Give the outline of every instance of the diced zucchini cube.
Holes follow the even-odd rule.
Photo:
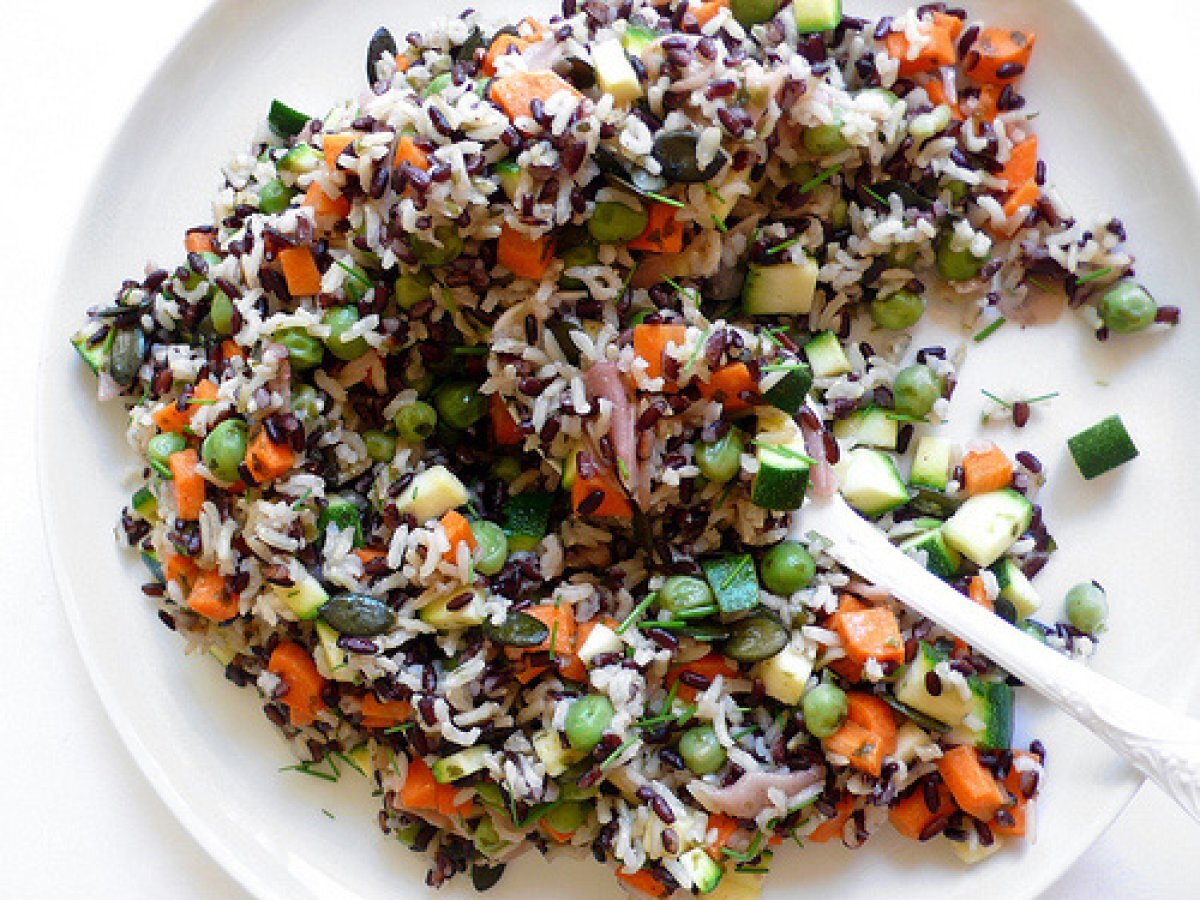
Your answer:
[[[866,448],[856,448],[848,453],[835,468],[843,498],[855,509],[867,516],[874,517],[879,516],[908,502],[909,496],[907,487],[901,478],[891,457],[879,451]]]

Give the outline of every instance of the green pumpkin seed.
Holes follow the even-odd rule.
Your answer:
[[[334,629],[344,635],[359,637],[373,637],[386,633],[394,626],[396,619],[395,613],[384,601],[368,595],[352,593],[344,593],[333,596],[321,609],[321,617]]]
[[[546,641],[549,635],[549,628],[536,618],[521,612],[511,612],[504,622],[497,626],[488,622],[483,625],[484,634],[492,641],[508,646],[522,648],[536,647]]]
[[[789,638],[788,630],[773,616],[760,613],[738,621],[730,627],[730,634],[722,648],[723,654],[735,660],[743,662],[756,662],[772,657],[778,653],[787,645]]]

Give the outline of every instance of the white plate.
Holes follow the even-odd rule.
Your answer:
[[[69,253],[41,372],[40,466],[47,527],[57,578],[84,657],[116,727],[157,791],[213,857],[252,892],[264,897],[423,897],[424,860],[379,835],[367,786],[351,774],[336,786],[277,770],[291,760],[252,693],[232,689],[210,658],[182,658],[180,641],[160,625],[137,589],[145,576],[136,560],[114,548],[116,514],[129,495],[121,476],[132,468],[119,409],[94,404],[94,382],[66,343],[86,307],[106,300],[125,275],[138,272],[147,257],[175,265],[183,228],[205,220],[218,166],[249,136],[274,95],[313,112],[362,88],[364,44],[380,22],[400,36],[421,23],[436,4],[392,0],[338,4],[259,0],[252,4],[217,3],[189,33],[140,99],[103,166]],[[1032,449],[1051,470],[1047,518],[1062,547],[1040,584],[1054,598],[1075,580],[1096,577],[1110,589],[1113,628],[1095,665],[1106,673],[1178,707],[1192,695],[1200,668],[1191,637],[1200,631],[1200,606],[1180,584],[1179,558],[1195,546],[1194,511],[1200,507],[1200,482],[1190,470],[1200,433],[1195,403],[1200,367],[1191,320],[1173,334],[1097,344],[1078,320],[1068,317],[1056,326],[1022,334],[1010,326],[975,349],[957,394],[954,430],[962,436],[978,422],[980,387],[1011,395],[1063,392],[1024,432],[997,431],[1002,442]],[[1200,215],[1187,171],[1148,99],[1101,35],[1071,3],[1010,0],[970,5],[1001,22],[1035,24],[1040,40],[1026,93],[1045,114],[1037,121],[1053,180],[1084,216],[1118,213],[1128,225],[1141,276],[1164,302],[1180,303],[1200,281],[1194,242]],[[943,841],[919,847],[884,832],[857,854],[826,846],[781,852],[767,894],[778,897],[801,887],[837,897],[874,899],[883,883],[892,898],[1030,896],[1045,888],[1090,844],[1130,798],[1139,780],[1078,727],[1028,697],[1018,709],[1021,737],[1041,736],[1051,751],[1036,843],[964,872]],[[1121,412],[1143,453],[1135,463],[1090,485],[1084,485],[1065,454],[1064,437],[1111,412]],[[527,857],[491,896],[602,898],[616,894],[612,877],[589,861],[544,862]],[[505,1],[487,5],[517,16],[549,6]],[[850,4],[852,14],[882,14],[882,2]],[[444,896],[474,895],[459,882]]]

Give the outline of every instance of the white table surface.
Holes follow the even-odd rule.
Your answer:
[[[53,583],[42,540],[35,478],[34,413],[37,348],[71,222],[107,143],[155,66],[205,6],[207,0],[72,0],[56,3],[5,3],[0,34],[0,170],[7,174],[0,195],[0,262],[11,289],[0,297],[0,486],[6,511],[0,546],[5,626],[0,642],[0,690],[6,723],[0,746],[0,898],[86,897],[161,898],[240,897],[244,894],[180,827],[137,770],[109,723],[80,661]],[[1045,895],[1050,898],[1180,898],[1197,896],[1196,861],[1200,856],[1200,831],[1158,789],[1148,785],[1098,843]],[[1195,117],[1195,83],[1185,77],[1196,56],[1186,38],[1200,30],[1200,5],[1188,0],[1139,0],[1134,11],[1128,0],[1085,0],[1160,98],[1162,107],[1188,111],[1171,119],[1178,134],[1192,143],[1192,170],[1200,172],[1200,128]],[[1175,19],[1161,31],[1166,45],[1156,43],[1156,29],[1169,14]],[[1193,297],[1172,298],[1194,314]]]

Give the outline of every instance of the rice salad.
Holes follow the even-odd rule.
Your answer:
[[[1037,639],[1084,658],[1103,629],[1106,598],[1094,582],[1072,589],[1066,622],[1042,624],[1034,579],[1056,547],[1037,501],[1044,470],[1032,453],[981,439],[960,445],[939,436],[967,347],[1057,301],[1087,317],[1100,340],[1178,323],[1135,280],[1120,221],[1079,222],[1051,184],[1021,85],[1037,35],[935,3],[870,22],[843,13],[837,0],[565,0],[561,15],[498,26],[472,10],[398,39],[382,27],[367,48],[368,89],[317,118],[276,100],[255,140],[226,163],[211,222],[187,230],[184,262],[122,283],[111,306],[93,308],[73,343],[98,376],[98,398],[129,407],[128,439],[144,466],[118,532],[154,575],[144,589],[164,624],[263,697],[265,714],[293,746],[299,772],[330,779],[357,769],[380,799],[379,827],[430,859],[429,886],[465,872],[483,890],[523,851],[591,853],[632,895],[757,897],[777,846],[835,841],[856,849],[881,828],[944,843],[968,863],[1033,837],[1044,746],[1014,746],[1015,678],[832,561],[822,535],[804,529],[803,498],[837,491],[927,568]],[[1115,417],[1071,445],[1085,475],[1131,459],[1137,450]],[[960,322],[961,341],[922,347],[911,332],[933,306]],[[994,412],[1021,428],[1041,398],[994,398]]]

